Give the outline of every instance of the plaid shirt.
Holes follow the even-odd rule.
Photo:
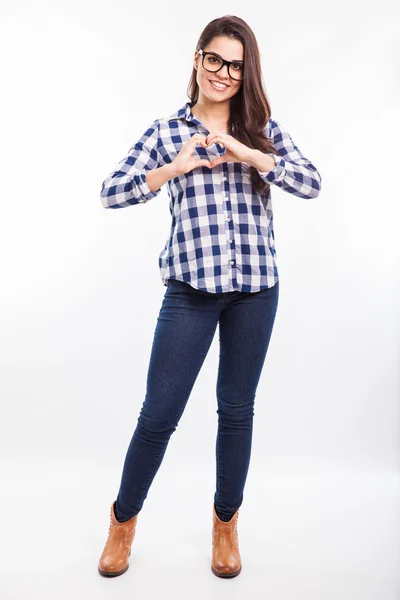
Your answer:
[[[225,162],[213,168],[199,167],[166,182],[172,219],[168,237],[158,259],[158,264],[162,282],[166,286],[171,278],[186,282],[197,289],[213,293],[236,291],[255,292],[274,285],[278,280],[271,194],[270,188],[262,195],[258,194],[251,183],[248,163]],[[162,188],[152,192],[146,181],[147,172],[172,161],[188,139],[197,132],[208,136],[209,130],[191,113],[191,103],[188,102],[172,115],[154,120],[102,184],[101,199],[103,207],[116,209],[147,202],[159,194]],[[279,156],[270,153],[276,166],[268,172],[257,171],[265,181],[301,198],[307,199],[317,197],[321,188],[321,177],[315,166],[305,157],[279,122],[270,117],[264,132],[272,140]],[[226,151],[218,143],[206,148],[197,145],[193,155],[212,161]]]

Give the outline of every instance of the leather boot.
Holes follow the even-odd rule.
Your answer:
[[[113,577],[118,576],[126,572],[129,567],[128,557],[131,555],[131,547],[135,534],[135,530],[137,518],[137,514],[127,521],[120,523],[116,518],[114,510],[114,501],[111,506],[110,517],[110,524],[108,532],[108,538],[98,564],[98,570],[101,575],[108,577]]]
[[[215,503],[213,503],[213,517],[212,540],[212,560],[211,569],[214,574],[219,577],[236,577],[241,571],[242,567],[238,539],[237,524],[239,508],[232,517],[230,521],[226,522],[219,519],[215,509]]]

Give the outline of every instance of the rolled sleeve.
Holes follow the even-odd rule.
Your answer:
[[[275,167],[270,170],[271,171],[264,172],[257,169],[258,173],[262,178],[270,183],[275,183],[280,181],[284,178],[285,174],[285,162],[283,158],[273,153],[267,153],[267,155],[272,157],[275,163]]]
[[[130,149],[125,157],[118,163],[116,167],[103,182],[100,194],[102,205],[106,208],[121,208],[145,202],[155,197],[161,192],[161,188],[155,191],[150,190],[147,180],[147,172],[158,167],[162,164],[158,149],[159,135],[159,121],[156,119],[146,130],[140,138]]]
[[[305,156],[294,142],[292,137],[279,121],[270,118],[268,123],[267,134],[279,155],[272,153],[266,153],[274,158],[275,167],[267,172],[257,170],[260,176],[264,181],[276,185],[285,191],[303,198],[314,198],[318,196],[321,189],[321,176],[318,170],[309,159]]]
[[[140,193],[140,197],[138,200],[139,203],[143,203],[157,196],[161,190],[161,187],[159,190],[153,191],[150,188],[147,181],[147,177],[148,169],[145,169],[138,173],[134,177],[135,183]]]

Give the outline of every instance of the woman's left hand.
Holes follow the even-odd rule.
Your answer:
[[[251,158],[250,158],[254,150],[248,147],[244,144],[240,142],[230,135],[216,130],[210,133],[206,138],[207,147],[215,143],[217,143],[226,149],[224,154],[211,162],[211,168],[225,162],[249,162]]]

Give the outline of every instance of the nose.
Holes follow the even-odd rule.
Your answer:
[[[220,79],[227,79],[229,78],[228,65],[223,65],[221,69],[217,72]]]

